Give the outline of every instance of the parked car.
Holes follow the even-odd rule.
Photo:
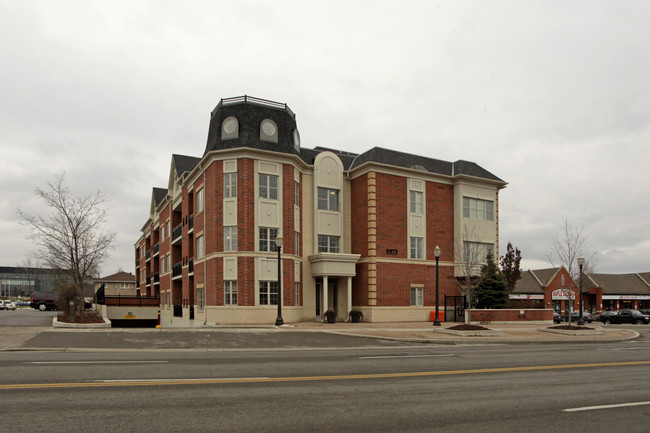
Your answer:
[[[553,318],[554,323],[559,324],[557,323],[562,323],[564,320],[563,315],[562,317],[558,312],[554,313]]]
[[[7,300],[5,300],[4,303],[6,309],[9,310],[16,310],[16,304],[11,301]]]
[[[6,310],[7,308],[4,302],[4,300],[0,300],[0,310]]]
[[[56,294],[52,292],[37,292],[32,293],[31,301],[29,304],[30,307],[37,309],[41,311],[52,310],[57,310],[56,299]],[[85,309],[89,309],[92,308],[92,303],[85,299],[84,298]]]
[[[624,323],[633,324],[650,324],[650,316],[642,314],[640,311],[632,309],[624,309],[617,312],[607,312],[608,314],[602,313],[599,319],[602,322],[606,324],[620,324]]]
[[[41,310],[39,311],[55,310],[57,309],[56,302],[56,297],[55,293],[51,292],[44,292],[34,291],[31,297],[30,307]]]
[[[583,311],[583,321],[588,323],[592,323],[595,319],[589,312]],[[580,313],[579,311],[575,311],[571,313],[571,321],[572,323],[576,323],[579,321]],[[566,315],[562,318],[566,321],[568,321]]]

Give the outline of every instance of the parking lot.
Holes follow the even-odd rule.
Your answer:
[[[0,327],[36,327],[51,326],[52,320],[54,313],[53,311],[42,312],[28,307],[20,307],[15,310],[0,310]]]

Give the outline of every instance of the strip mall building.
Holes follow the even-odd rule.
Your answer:
[[[202,157],[172,155],[168,187],[153,189],[149,216],[135,245],[137,286],[141,295],[160,296],[162,326],[197,326],[225,323],[274,323],[279,298],[285,323],[320,319],[327,308],[336,310],[338,320],[346,320],[351,309],[362,310],[365,321],[427,321],[435,307],[436,259],[433,251],[439,245],[439,298],[441,306],[445,296],[459,296],[462,249],[478,249],[483,254],[498,252],[499,191],[507,184],[475,163],[464,161],[448,162],[376,147],[359,154],[320,147],[302,148],[294,112],[285,104],[248,97],[222,99],[211,114],[206,148]],[[279,253],[275,242],[278,237],[283,239]]]
[[[650,272],[625,274],[584,273],[582,277],[582,294],[580,294],[580,279],[574,282],[565,267],[523,271],[510,298],[511,306],[522,308],[553,308],[558,314],[569,309],[573,311],[579,310],[581,298],[584,310],[594,313],[605,311],[624,309],[650,309]]]

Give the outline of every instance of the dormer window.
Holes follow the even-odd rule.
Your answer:
[[[294,129],[292,136],[293,141],[294,149],[299,152],[300,150],[300,137],[299,133],[297,129]]]
[[[274,143],[278,143],[278,131],[277,126],[275,122],[269,119],[266,119],[261,122],[260,129],[260,140]]]
[[[233,139],[238,138],[239,134],[239,126],[238,121],[236,117],[230,116],[223,121],[222,126],[222,140]]]

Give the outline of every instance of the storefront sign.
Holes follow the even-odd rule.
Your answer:
[[[508,299],[519,300],[542,300],[544,299],[544,295],[520,294],[510,294]]]
[[[575,298],[575,294],[573,291],[566,289],[560,289],[552,292],[552,299],[555,300],[574,300]]]
[[[650,295],[603,295],[602,298],[604,300],[650,300]]]

